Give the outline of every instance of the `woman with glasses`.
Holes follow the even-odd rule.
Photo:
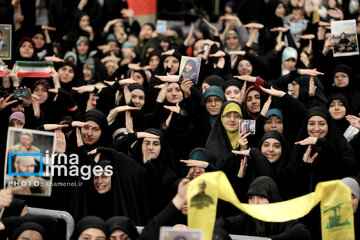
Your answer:
[[[235,101],[226,101],[222,106],[219,114],[216,119],[205,146],[214,155],[215,159],[215,167],[220,170],[224,171],[231,183],[234,184],[236,180],[237,176],[238,169],[240,165],[240,160],[232,154],[232,150],[240,150],[240,146],[243,140],[247,140],[241,137],[239,133],[239,120],[243,118],[241,108],[239,103]]]

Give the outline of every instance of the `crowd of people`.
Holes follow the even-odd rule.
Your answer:
[[[0,235],[13,239],[64,239],[64,229],[58,219],[47,216],[29,216],[28,206],[69,212],[77,223],[72,239],[159,239],[160,226],[187,228],[187,208],[186,191],[188,181],[210,171],[224,171],[240,201],[252,204],[266,204],[289,199],[313,192],[318,182],[340,179],[351,188],[355,227],[355,237],[360,240],[359,187],[360,167],[360,79],[359,56],[333,57],[334,40],[330,30],[330,22],[355,18],[358,37],[360,33],[359,1],[329,0],[321,2],[300,0],[280,1],[276,0],[262,1],[259,7],[227,1],[216,25],[204,17],[191,24],[189,33],[184,33],[183,28],[176,26],[159,33],[153,23],[139,24],[125,1],[74,0],[70,1],[50,0],[48,5],[47,26],[34,26],[37,12],[34,1],[14,1],[4,3],[3,23],[13,24],[12,44],[14,48],[11,60],[2,60],[4,66],[0,89],[1,155],[5,157],[8,127],[21,128],[55,132],[55,153],[68,155],[77,154],[80,166],[90,165],[104,170],[86,180],[72,176],[53,175],[53,183],[78,183],[67,187],[53,187],[49,197],[14,195],[11,189],[0,190],[1,224]],[[317,207],[304,218],[284,223],[268,223],[257,220],[241,212],[225,202],[219,201],[214,239],[230,239],[229,233],[265,237],[269,239],[321,239],[320,213]],[[49,78],[20,77],[17,61],[42,61],[53,62]],[[197,66],[194,60],[188,59],[182,75],[179,70],[182,56],[199,58],[201,62],[199,74],[193,69]],[[241,131],[238,121],[243,119],[256,121],[255,128],[251,132]],[[35,159],[23,161],[19,158],[16,162],[17,170],[28,163],[34,169]],[[29,95],[15,99],[13,92],[17,90],[29,89]],[[113,173],[109,177],[104,169],[112,167]],[[137,231],[136,226],[146,226],[140,235]],[[22,151],[31,153],[30,146]],[[197,78],[195,86],[191,78]],[[0,173],[5,171],[2,163]]]

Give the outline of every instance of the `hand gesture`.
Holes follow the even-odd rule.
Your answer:
[[[11,189],[4,189],[0,190],[0,208],[7,207],[9,207],[13,200],[13,193]]]
[[[198,160],[194,160],[188,159],[190,160],[181,160],[179,161],[186,164],[186,166],[191,167],[197,167],[204,168],[204,169],[208,167],[209,163],[204,161]]]
[[[246,81],[254,83],[256,82],[256,77],[255,77],[248,75],[244,75],[240,76],[234,76],[234,78],[235,78]]]
[[[248,150],[239,150],[241,151],[236,150],[232,150],[232,153],[236,155],[250,156],[250,149],[246,149]]]
[[[125,121],[126,131],[127,129],[128,133],[132,133],[134,132],[133,125],[133,118],[131,116],[131,112],[129,111],[125,111]]]
[[[44,128],[46,131],[61,130],[63,128],[68,127],[68,125],[66,124],[44,124]]]
[[[347,121],[353,126],[360,130],[360,118],[353,115],[347,115],[346,118]]]
[[[61,153],[65,153],[66,149],[66,143],[65,134],[60,130],[62,129],[56,129],[55,132],[56,143],[55,148],[55,152],[61,154]],[[65,126],[67,125],[62,125]]]
[[[154,76],[164,82],[175,83],[179,81],[179,76],[177,75],[170,75],[168,72],[166,76],[162,76],[156,75]]]
[[[305,139],[294,143],[297,145],[315,145],[317,141],[318,138],[314,137],[308,137]]]
[[[153,138],[157,139],[161,138],[157,135],[145,132],[138,132],[137,131],[136,136],[138,139],[143,138]]]
[[[300,75],[308,75],[312,76],[323,75],[325,74],[321,72],[318,72],[316,68],[312,69],[299,69],[298,72]]]
[[[80,128],[83,127],[92,127],[92,126],[91,124],[79,121],[72,121],[71,124],[72,127]]]
[[[32,99],[32,105],[34,113],[34,116],[39,119],[40,117],[40,97],[34,94],[33,93],[31,97]]]
[[[318,155],[318,153],[315,153],[312,157],[310,156],[312,148],[312,145],[308,145],[307,149],[304,154],[303,157],[303,161],[306,163],[313,163],[313,162]]]
[[[17,102],[17,100],[8,101],[13,97],[13,94],[10,94],[7,98],[3,99],[5,98],[0,98],[0,112],[5,108],[12,104]]]
[[[186,98],[189,98],[191,95],[191,90],[190,90],[193,85],[193,82],[191,80],[187,79],[186,79],[182,81],[181,84],[181,88],[184,94],[185,99]]]
[[[270,95],[277,97],[282,98],[286,93],[280,90],[278,90],[274,89],[271,85],[271,89],[267,89],[260,86],[260,89],[264,92]]]
[[[238,172],[238,177],[240,178],[244,178],[245,176],[247,165],[248,157],[246,156],[244,156],[243,160],[242,158],[240,164],[240,168]]]
[[[91,85],[85,85],[77,87],[72,87],[72,90],[76,91],[81,94],[85,92],[89,92],[91,93],[95,90],[95,86]]]
[[[309,96],[315,96],[315,94],[317,87],[314,82],[314,78],[312,75],[309,80]]]
[[[220,50],[219,49],[216,53],[208,55],[210,56],[208,57],[225,57],[225,52]]]
[[[179,103],[177,103],[176,106],[170,106],[164,105],[164,108],[172,112],[174,112],[178,114],[180,113],[181,109],[179,106]]]
[[[230,55],[234,55],[245,56],[246,52],[247,51],[231,51],[227,53]]]
[[[80,147],[84,145],[84,143],[82,137],[81,132],[79,128],[79,127],[76,128],[76,132],[77,146]]]
[[[272,96],[270,94],[267,100],[264,104],[262,110],[261,108],[261,112],[260,114],[265,117],[266,117],[267,114],[271,104],[272,100]]]
[[[248,147],[248,143],[247,136],[248,136],[252,133],[248,132],[243,132],[239,134],[238,140],[240,147],[241,150],[246,150]]]

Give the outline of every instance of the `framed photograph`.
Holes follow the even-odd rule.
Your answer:
[[[335,45],[333,49],[333,53],[334,57],[348,56],[355,55],[359,55],[358,43],[356,27],[356,22],[353,18],[353,20],[335,21],[331,21],[331,33],[334,34],[333,40],[334,40]]]
[[[6,188],[11,188],[15,194],[22,195],[47,196],[51,195],[52,178],[51,174],[52,158],[55,148],[55,134],[51,132],[40,131],[29,129],[22,129],[9,127],[7,138],[5,161],[4,186]]]
[[[255,135],[256,124],[256,120],[246,120],[242,119],[240,120],[239,121],[239,133],[245,132],[249,132],[252,134],[250,135]]]
[[[160,240],[202,240],[202,230],[192,229],[175,229],[171,227],[161,227],[160,230]]]
[[[12,26],[10,25],[4,24],[0,24],[0,59],[7,60],[11,60],[11,52],[12,46],[11,48],[12,38]]]
[[[189,80],[193,81],[194,85],[196,85],[198,81],[200,68],[201,66],[201,59],[199,58],[192,57],[182,56],[181,60],[180,69],[180,76],[179,81],[180,83],[186,79],[191,79]]]
[[[157,20],[157,23],[156,28],[157,32],[161,34],[164,33],[167,28],[167,21],[165,20]]]

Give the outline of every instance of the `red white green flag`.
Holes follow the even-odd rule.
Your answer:
[[[1,61],[0,64],[0,77],[5,77],[6,76],[5,71],[5,66]]]
[[[23,77],[32,77],[49,78],[51,73],[51,71],[50,67],[54,67],[52,62],[42,61],[18,61],[14,64],[19,68],[18,75],[18,76]]]

